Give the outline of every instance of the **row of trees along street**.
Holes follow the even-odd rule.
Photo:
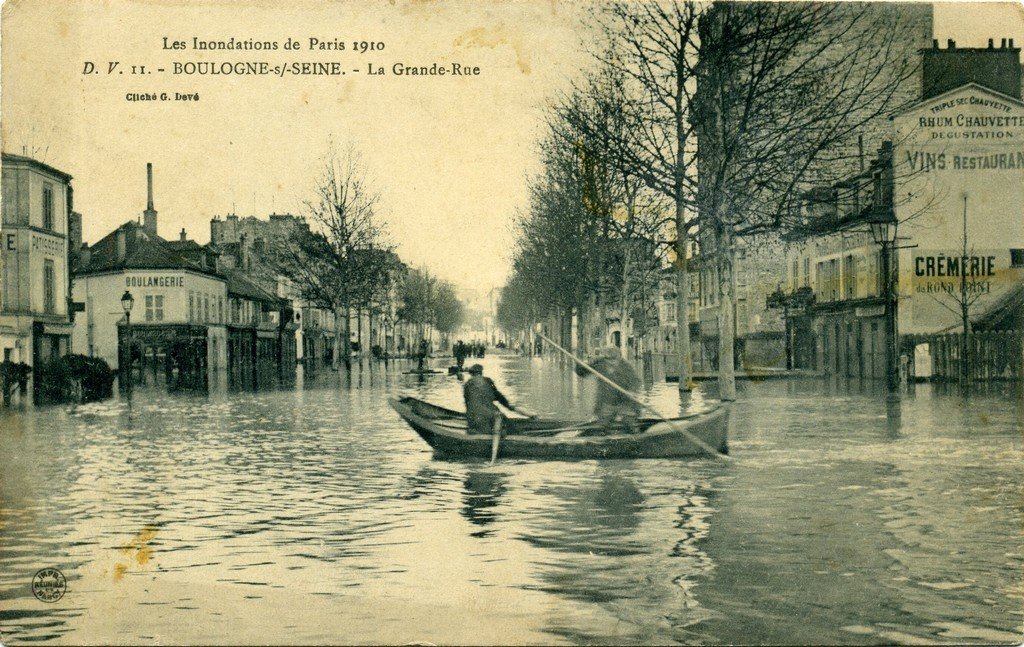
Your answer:
[[[900,36],[899,9],[859,3],[669,2],[611,2],[596,11],[591,27],[599,32],[587,79],[553,102],[540,146],[542,169],[529,180],[532,200],[519,219],[514,268],[499,308],[500,323],[510,330],[525,330],[545,316],[579,317],[577,348],[586,353],[592,338],[588,326],[595,308],[616,305],[623,324],[627,314],[644,323],[634,331],[638,338],[651,326],[651,296],[637,293],[665,263],[675,269],[676,322],[689,321],[690,283],[687,268],[691,241],[700,241],[701,263],[712,263],[719,314],[719,386],[722,399],[735,399],[733,344],[734,266],[738,239],[751,246],[801,226],[800,197],[810,185],[834,182],[855,167],[857,135],[916,94],[903,92],[916,67],[916,52]],[[680,390],[690,389],[691,361],[688,325],[676,326]]]
[[[314,197],[306,202],[302,226],[290,228],[289,234],[273,241],[271,246],[272,270],[288,278],[294,286],[300,299],[314,307],[333,313],[336,321],[333,365],[351,366],[351,319],[354,312],[367,315],[371,327],[377,322],[394,332],[396,324],[405,323],[414,326],[419,339],[427,336],[431,326],[447,338],[462,322],[463,308],[452,285],[402,263],[388,239],[386,223],[379,213],[379,194],[370,187],[365,168],[353,148],[340,153],[332,144],[322,163],[320,173],[316,180]],[[381,349],[393,355],[395,348]]]

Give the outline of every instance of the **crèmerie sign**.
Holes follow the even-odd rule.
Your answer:
[[[991,292],[993,280],[997,271],[997,254],[961,256],[940,252],[917,253],[913,258],[912,273],[915,293],[959,293],[965,285],[968,292]]]

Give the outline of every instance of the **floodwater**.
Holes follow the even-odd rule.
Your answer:
[[[480,643],[657,644],[674,643],[903,644],[1021,643],[1024,624],[1024,547],[1022,543],[1022,404],[1014,386],[964,399],[924,385],[889,407],[874,385],[785,380],[742,383],[730,422],[731,462],[713,459],[559,462],[500,461],[496,463],[441,461],[386,405],[387,394],[409,393],[458,406],[460,384],[443,374],[420,382],[394,368],[358,371],[350,381],[330,373],[287,390],[202,396],[136,391],[131,407],[121,400],[83,406],[0,413],[0,637],[6,645],[38,643]],[[483,363],[511,398],[539,412],[584,417],[593,385],[550,360],[489,357]],[[50,566],[66,575],[66,594],[54,603],[39,602],[30,591],[33,573]],[[681,408],[674,385],[660,384],[645,396],[666,414]],[[705,408],[714,392],[697,391],[682,408]]]

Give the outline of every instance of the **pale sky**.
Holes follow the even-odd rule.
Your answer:
[[[145,163],[153,162],[160,235],[174,239],[183,226],[194,239],[206,243],[212,216],[300,212],[329,138],[360,149],[382,199],[380,207],[402,259],[467,288],[484,291],[505,281],[512,249],[512,218],[526,206],[526,174],[536,169],[536,148],[545,102],[567,86],[585,63],[583,18],[597,3],[538,0],[495,2],[441,0],[392,0],[388,2],[201,2],[97,0],[57,3],[40,0],[7,0],[2,11],[2,133],[4,151],[33,156],[74,176],[75,210],[83,214],[84,240],[92,243],[145,208]],[[1024,16],[1019,5],[939,3],[935,11],[935,38],[953,38],[962,46],[983,46],[989,38],[1011,38],[1024,46]],[[346,76],[187,76],[170,74],[176,61],[341,62]],[[194,51],[192,37],[204,40],[250,39],[301,43],[299,51]],[[481,67],[476,77],[399,77],[392,75],[392,64],[428,65],[434,63]],[[199,94],[199,101],[126,101],[130,93]],[[309,38],[345,41],[345,52],[309,50]],[[384,51],[353,53],[353,41],[384,42]],[[163,39],[187,41],[187,50],[163,50]],[[367,76],[368,64],[384,66],[385,76]],[[82,74],[86,60],[95,63],[100,74]],[[152,74],[131,75],[131,65],[145,65]],[[110,60],[120,62],[114,74],[106,74]]]

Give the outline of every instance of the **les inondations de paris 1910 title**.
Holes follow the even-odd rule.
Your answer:
[[[367,55],[388,56],[388,44],[382,40],[370,40],[309,37],[304,39],[264,40],[230,38],[226,40],[214,40],[195,37],[183,39],[162,35],[159,48],[164,51],[283,52],[318,52],[338,56],[339,60],[311,60],[291,59],[241,60],[228,58],[220,60],[176,60],[156,65],[114,60],[104,62],[84,61],[82,75],[110,75],[149,76],[153,74],[192,77],[215,76],[318,77],[359,76],[385,77],[477,77],[482,75],[482,67],[466,61],[366,60]],[[126,92],[125,101],[199,101],[199,92],[161,92],[148,89]],[[364,60],[341,59],[355,56]]]

